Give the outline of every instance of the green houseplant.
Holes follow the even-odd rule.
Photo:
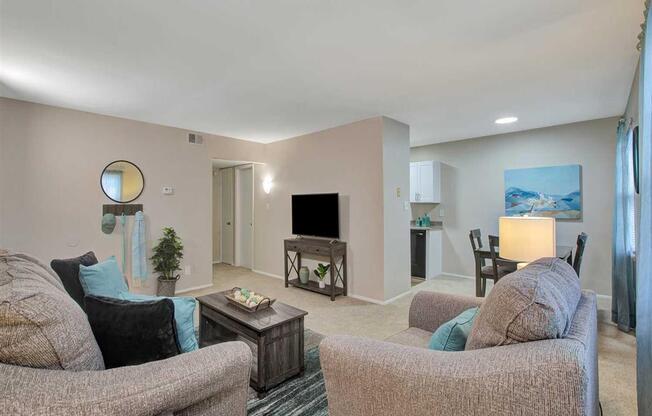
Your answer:
[[[317,275],[319,282],[319,287],[323,289],[324,287],[325,289],[325,284],[324,280],[327,274],[330,267],[330,265],[325,265],[321,263],[318,263],[318,267],[314,271],[315,275]]]
[[[170,227],[163,228],[163,236],[158,243],[153,249],[153,255],[151,258],[155,272],[159,273],[158,280],[157,296],[174,296],[176,281],[181,277],[176,273],[180,268],[181,260],[183,257],[183,244],[181,240],[177,235],[175,230]]]

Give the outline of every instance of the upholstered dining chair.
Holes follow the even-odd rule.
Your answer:
[[[583,253],[588,239],[588,235],[583,232],[578,235],[576,245],[576,250],[572,265],[579,278],[580,275],[580,268],[581,266]]]

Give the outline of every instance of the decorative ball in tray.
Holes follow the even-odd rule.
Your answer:
[[[276,300],[243,288],[235,287],[232,290],[224,292],[224,295],[229,302],[230,303],[248,312],[256,312],[270,307]]]

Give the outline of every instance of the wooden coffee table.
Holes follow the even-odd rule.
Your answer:
[[[250,386],[262,396],[273,387],[294,376],[304,373],[304,317],[307,312],[277,301],[269,308],[253,313],[244,311],[228,303],[222,292],[198,297],[200,321],[199,330],[199,343],[201,347],[228,341],[243,341],[251,348],[253,355],[253,363],[250,381]]]

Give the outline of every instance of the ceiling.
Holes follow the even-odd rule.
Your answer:
[[[0,95],[25,100],[262,142],[271,142],[383,114],[411,125],[411,145],[419,145],[619,115],[624,111],[638,56],[635,47],[643,10],[643,0],[410,0],[183,0],[0,0]],[[519,116],[518,124],[495,126],[494,119],[509,115]]]

